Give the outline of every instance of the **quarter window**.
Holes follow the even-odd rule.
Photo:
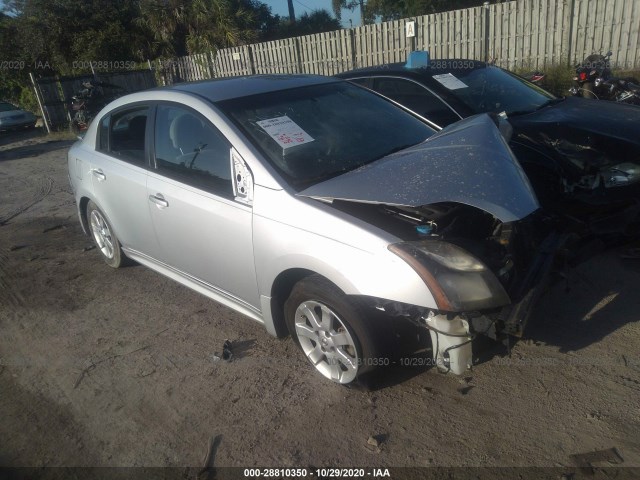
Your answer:
[[[181,107],[165,105],[159,105],[156,111],[155,152],[156,167],[158,172],[198,188],[229,198],[233,197],[231,177],[230,155],[231,145],[221,133],[208,121],[196,113]]]
[[[441,100],[424,87],[412,81],[398,78],[377,78],[374,82],[374,90],[389,98],[390,98],[436,124],[443,127],[461,119]]]

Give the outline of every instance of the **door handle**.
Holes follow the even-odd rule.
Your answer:
[[[156,195],[150,195],[149,198],[150,201],[160,207],[167,207],[170,205],[169,204],[160,193]]]
[[[90,171],[93,176],[94,176],[101,182],[105,180],[106,180],[106,176],[101,169],[91,169]]]

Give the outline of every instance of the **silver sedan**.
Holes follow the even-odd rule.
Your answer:
[[[528,309],[545,273],[550,238],[538,228],[539,206],[533,191],[493,120],[485,115],[464,120],[440,132],[381,96],[343,81],[317,76],[258,76],[193,83],[135,93],[112,102],[98,114],[84,136],[68,152],[69,174],[84,232],[92,235],[105,262],[116,269],[132,259],[258,321],[274,336],[291,335],[316,370],[333,381],[346,384],[390,360],[383,354],[392,316],[430,330],[434,362],[442,370],[461,374],[472,365],[472,338],[480,332],[498,339],[521,333]]]

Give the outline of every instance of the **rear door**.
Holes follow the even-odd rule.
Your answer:
[[[149,208],[164,262],[179,273],[215,292],[257,310],[259,299],[254,264],[252,233],[252,207],[234,200],[231,160],[232,145],[211,122],[195,111],[184,106],[170,103],[161,103],[156,107],[153,157],[155,169],[149,172],[147,188]]]
[[[141,252],[152,257],[158,255],[158,247],[149,214],[146,186],[148,169],[147,152],[147,125],[151,110],[149,105],[140,104],[118,109],[104,116],[100,120],[96,146],[96,150],[91,159],[91,178],[94,194],[94,201],[108,218],[123,247]]]

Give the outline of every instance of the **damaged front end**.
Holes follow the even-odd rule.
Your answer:
[[[555,231],[553,218],[538,210],[519,220],[504,222],[489,213],[471,206],[453,203],[444,203],[415,207],[406,207],[338,201],[333,201],[334,207],[393,234],[403,241],[389,245],[388,249],[409,264],[426,284],[437,303],[437,308],[428,308],[381,300],[375,300],[375,307],[393,316],[400,316],[428,330],[431,337],[435,363],[443,370],[461,374],[472,364],[472,339],[478,335],[485,335],[497,341],[508,342],[511,336],[520,337],[531,312],[546,285],[557,254],[567,237]]]
[[[471,342],[476,335],[483,334],[498,340],[521,335],[528,315],[540,293],[564,237],[554,232],[554,221],[542,212],[527,178],[491,119],[484,114],[458,122],[419,145],[385,157],[368,165],[313,186],[298,194],[331,203],[333,207],[391,234],[398,239],[387,248],[409,265],[428,287],[436,303],[434,307],[407,305],[392,301],[376,300],[376,307],[392,315],[400,315],[429,330],[432,339],[434,359],[441,368],[459,374],[471,366],[472,356]]]

